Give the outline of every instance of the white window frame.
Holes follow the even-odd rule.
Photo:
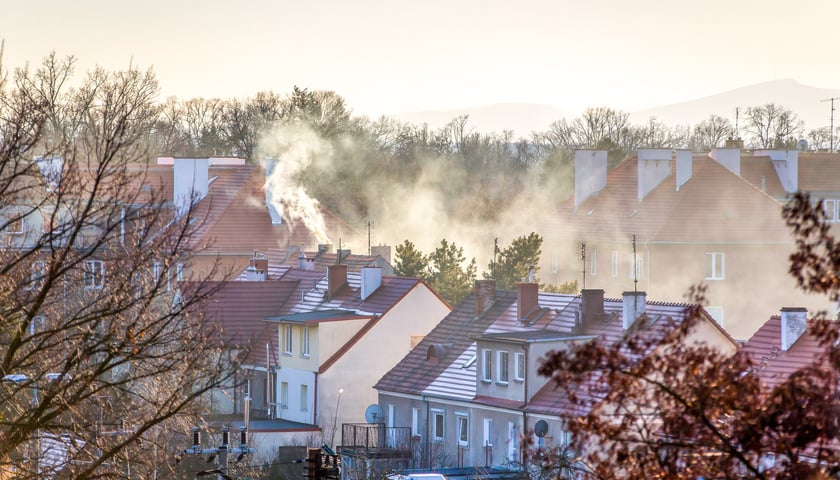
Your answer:
[[[176,266],[176,282],[180,282],[184,281],[184,264],[182,263],[177,263]]]
[[[301,356],[306,358],[310,357],[310,326],[301,326]]]
[[[83,284],[85,290],[92,290],[90,289],[100,290],[104,288],[105,278],[105,263],[101,260],[85,260],[83,263]]]
[[[443,442],[445,438],[445,410],[436,408],[432,408],[431,411],[431,419],[430,417],[432,438],[435,442]],[[440,430],[438,430],[438,419],[440,419]]]
[[[412,409],[412,413],[411,430],[412,436],[421,436],[420,429],[420,408],[414,407]]]
[[[514,355],[514,381],[524,381],[525,375],[525,354],[522,352],[516,352]]]
[[[828,223],[835,223],[840,222],[840,202],[836,199],[823,199],[823,210],[825,214],[825,221]]]
[[[590,275],[594,277],[595,276],[597,276],[597,250],[591,250],[590,253]]]
[[[493,418],[483,418],[483,447],[493,447]]]
[[[462,447],[469,447],[469,414],[465,412],[456,412],[456,417],[457,437],[458,445]]]
[[[498,351],[496,356],[497,364],[497,384],[504,385],[508,385],[510,376],[509,373],[509,352],[505,351]]]
[[[722,252],[707,252],[705,255],[704,269],[705,267],[705,280],[725,280],[725,254]]]
[[[288,398],[289,386],[288,382],[281,382],[280,387],[280,397],[281,409],[288,409]]]
[[[486,383],[492,382],[492,362],[493,358],[491,349],[482,349],[482,381]]]
[[[293,353],[293,324],[284,324],[284,354],[290,357]]]
[[[300,412],[309,412],[308,405],[308,384],[300,384]]]
[[[518,456],[517,454],[518,450],[517,441],[519,436],[518,433],[518,429],[516,423],[512,421],[508,421],[507,450],[508,460],[512,461],[516,461]]]
[[[619,273],[619,252],[614,249],[611,253],[611,262],[610,260],[611,275],[613,278],[617,278]]]
[[[25,231],[25,223],[22,216],[18,213],[14,213],[11,215],[17,219],[9,218],[7,220],[6,227],[4,233],[12,235],[23,235]]]

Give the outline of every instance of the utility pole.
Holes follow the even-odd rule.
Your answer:
[[[247,442],[247,430],[245,426],[240,427],[240,444],[238,448],[231,448],[229,444],[229,428],[226,426],[222,426],[222,440],[221,445],[215,448],[202,448],[200,440],[200,432],[198,427],[193,427],[192,431],[193,443],[192,447],[183,451],[184,454],[195,455],[208,455],[208,462],[216,460],[218,467],[217,469],[198,472],[196,476],[204,476],[213,474],[217,474],[217,480],[229,480],[231,477],[227,475],[228,465],[228,455],[238,453],[237,462],[241,461],[245,454],[253,453],[253,448],[248,447]]]
[[[840,97],[832,97],[830,98],[821,100],[821,102],[830,102],[830,153],[834,153],[834,142],[833,137],[834,139],[834,110],[835,112],[834,102],[836,99],[840,99]]]

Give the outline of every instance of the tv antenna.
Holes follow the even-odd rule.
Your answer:
[[[638,291],[638,272],[637,249],[636,236],[637,235],[633,234],[632,239],[633,259],[633,263],[632,267],[633,269],[634,289],[634,293]]]
[[[585,242],[580,242],[580,258],[582,266],[582,289],[586,289],[586,247]]]
[[[368,256],[372,255],[371,254],[371,232],[374,226],[374,225],[373,221],[369,220],[368,220],[365,225],[366,225],[368,236]]]
[[[834,110],[835,112],[834,101],[840,98],[840,97],[832,97],[825,99],[821,100],[821,102],[830,102],[830,146],[829,153],[834,153]]]

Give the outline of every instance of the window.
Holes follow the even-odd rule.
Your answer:
[[[176,266],[176,281],[181,283],[184,279],[184,264],[182,263],[177,263]]]
[[[610,265],[611,269],[611,276],[615,278],[618,277],[619,267],[619,253],[616,251],[611,251]]]
[[[483,353],[482,374],[482,380],[485,382],[492,382],[492,350],[485,349],[481,352]]]
[[[289,387],[287,382],[281,382],[281,388],[280,397],[281,409],[288,409],[288,393]]]
[[[160,280],[162,272],[162,265],[160,262],[156,261],[154,262],[153,263],[153,280],[154,282],[158,282]]]
[[[484,418],[483,423],[483,446],[487,447],[493,445],[493,420],[490,418]]]
[[[469,421],[467,413],[456,413],[456,417],[458,434],[458,442],[459,446],[465,447],[469,445]]]
[[[442,442],[444,439],[445,430],[444,415],[444,411],[439,409],[432,409],[432,436],[435,441]]]
[[[516,425],[513,421],[508,421],[508,433],[506,442],[507,444],[507,452],[508,460],[515,461],[517,458],[517,440],[519,436]]]
[[[9,234],[20,235],[24,233],[24,224],[22,216],[14,212],[13,218],[8,218],[5,227],[5,233]]]
[[[293,350],[292,337],[293,329],[291,324],[285,325],[284,346],[284,353],[287,355],[292,355]]]
[[[26,286],[25,289],[30,290],[40,288],[43,284],[46,274],[46,263],[43,261],[35,261],[31,263],[30,272],[30,278],[29,285]]]
[[[300,387],[300,411],[304,412],[308,412],[308,385],[302,384]]]
[[[306,357],[310,357],[309,338],[310,330],[308,326],[301,327],[301,356]]]
[[[642,279],[644,276],[644,258],[638,254],[631,254],[628,258],[628,273],[630,279]]]
[[[420,408],[412,408],[412,413],[411,430],[412,436],[420,436]]]
[[[508,361],[508,352],[504,351],[498,351],[497,354],[497,360],[498,378],[497,383],[503,384],[507,384],[509,380]]]
[[[525,377],[525,357],[524,353],[515,353],[515,359],[514,380],[523,381]]]
[[[104,287],[105,271],[105,265],[103,261],[97,260],[85,260],[83,264],[84,289],[101,289]]]
[[[724,259],[724,254],[719,252],[713,253],[705,253],[705,280],[722,280],[725,278]]]
[[[835,223],[840,222],[840,200],[834,199],[823,199],[823,210],[825,214],[825,221],[831,223]]]

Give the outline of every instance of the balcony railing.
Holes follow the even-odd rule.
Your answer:
[[[356,452],[363,451],[368,455],[410,455],[412,444],[411,427],[386,427],[384,423],[343,424],[340,448],[344,451],[351,450]]]

